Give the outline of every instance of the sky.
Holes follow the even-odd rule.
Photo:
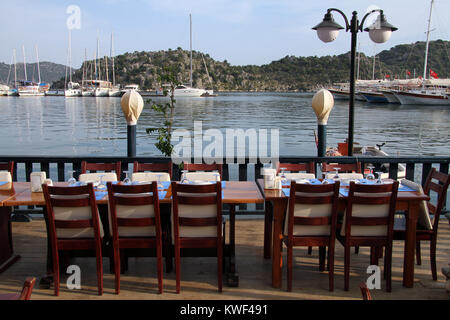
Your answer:
[[[100,41],[100,55],[110,55],[111,34],[114,34],[115,55],[137,51],[154,51],[181,48],[189,50],[189,14],[192,14],[193,38],[193,50],[209,54],[213,59],[220,61],[226,60],[233,65],[263,65],[287,56],[316,56],[337,55],[350,51],[351,33],[341,31],[337,39],[330,43],[321,43],[312,27],[321,22],[328,8],[338,8],[350,19],[353,11],[357,11],[360,21],[369,8],[382,8],[389,23],[399,28],[385,44],[373,44],[366,32],[358,34],[358,49],[370,56],[399,44],[425,41],[431,0],[342,0],[338,1],[324,0],[177,0],[136,0],[132,1],[118,0],[18,0],[10,1],[2,0],[0,15],[0,62],[11,63],[13,49],[17,49],[17,61],[23,62],[22,45],[25,49],[26,62],[36,62],[36,45],[40,60],[68,64],[69,33],[67,23],[76,28],[71,31],[72,45],[72,66],[79,69],[87,49],[88,59],[95,57],[98,36]],[[446,19],[450,10],[450,0],[435,0],[432,16],[430,39],[450,40],[450,22]],[[69,6],[77,6],[80,11],[79,26],[74,11],[68,11]],[[335,21],[345,27],[344,18],[338,13],[334,13]],[[363,25],[369,27],[373,13]]]

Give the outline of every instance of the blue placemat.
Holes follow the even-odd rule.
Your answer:
[[[158,194],[159,199],[164,199],[166,197],[167,191],[159,191]]]
[[[98,201],[104,198],[107,194],[107,192],[96,191],[95,194],[96,200]]]
[[[408,186],[400,184],[398,190],[399,191],[418,191],[414,189],[413,189]]]
[[[339,193],[343,196],[347,197],[349,192],[349,190],[345,188],[340,188]]]
[[[0,184],[0,186],[4,185],[10,182],[5,181],[1,181]]]
[[[288,197],[290,196],[290,188],[283,188],[282,190],[284,194]]]

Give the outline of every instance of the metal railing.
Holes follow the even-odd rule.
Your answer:
[[[69,170],[75,170],[74,175],[77,179],[81,171],[81,162],[85,161],[97,163],[108,163],[122,161],[122,171],[132,170],[133,161],[144,163],[155,163],[168,162],[169,158],[155,157],[66,157],[44,156],[0,156],[0,162],[15,161],[13,181],[29,181],[31,172],[36,171],[45,171],[48,177],[56,181],[67,181]],[[283,156],[278,159],[282,163],[303,163],[314,162],[316,166],[316,175],[320,178],[320,167],[321,162],[334,163],[354,163],[359,160],[363,166],[370,163],[375,166],[376,170],[383,170],[389,173],[389,178],[398,179],[400,165],[406,169],[405,178],[423,184],[432,167],[441,172],[448,174],[449,170],[450,157],[336,157]],[[260,171],[265,164],[259,161],[251,163],[248,158],[235,158],[232,164],[228,163],[224,157],[223,176],[223,180],[230,180],[247,181],[262,178]],[[253,205],[239,205],[239,211],[243,211],[247,214],[263,214],[263,204]],[[179,180],[181,171],[180,167],[174,164],[172,180]]]

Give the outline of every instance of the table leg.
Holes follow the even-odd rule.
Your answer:
[[[10,267],[16,262],[20,259],[20,255],[14,255],[12,236],[11,217],[12,212],[11,207],[0,207],[0,273],[2,273]]]
[[[46,275],[41,278],[39,284],[39,288],[42,289],[48,289],[50,288],[53,281],[53,264],[50,238],[48,234],[49,227],[49,223],[46,208],[44,205],[43,210],[43,214],[46,226],[47,236],[47,248],[46,271]]]
[[[415,202],[408,203],[408,213],[406,217],[406,233],[404,253],[403,283],[403,286],[410,288],[414,287],[414,262],[416,243],[416,229],[419,207],[419,203]]]
[[[227,284],[230,287],[238,287],[239,283],[239,277],[237,271],[236,261],[235,254],[235,217],[236,205],[232,204],[230,206],[230,216],[229,245],[229,249],[228,251],[229,255],[227,258],[226,266],[225,270],[226,274]]]
[[[265,208],[264,229],[264,258],[266,259],[270,259],[271,255],[271,245],[272,231],[273,209],[272,204],[270,201],[266,201],[265,204]]]
[[[273,237],[272,254],[272,287],[277,288],[281,288],[282,270],[282,225],[287,202],[283,199],[278,199],[273,201]]]

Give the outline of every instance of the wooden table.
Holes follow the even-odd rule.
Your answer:
[[[2,190],[0,190],[0,274],[6,270],[16,262],[20,259],[20,255],[14,255],[13,247],[11,220],[12,208],[7,206],[4,206],[4,202],[10,199],[16,195],[21,193],[30,188],[29,184],[23,184],[12,183],[2,186]]]
[[[264,203],[264,198],[257,184],[253,181],[226,181],[223,190],[223,203],[230,206],[230,242],[228,247],[229,253],[229,260],[227,260],[227,281],[229,286],[238,286],[238,279],[237,269],[235,261],[235,206],[239,204]],[[12,206],[25,205],[45,206],[45,201],[43,193],[32,193],[30,189],[30,182],[14,182],[15,192],[9,193],[2,203],[5,209],[10,211]],[[171,189],[167,190],[165,198],[159,200],[161,204],[171,204]],[[97,201],[97,205],[108,205],[108,195]],[[67,182],[58,182],[53,185],[60,186],[67,186]],[[109,229],[108,221],[101,219],[107,229]],[[48,252],[47,257],[50,257]]]
[[[259,178],[257,182],[261,191],[264,195],[266,203],[273,202],[273,228],[272,243],[268,240],[271,238],[265,235],[264,252],[268,252],[269,256],[265,255],[266,258],[270,257],[270,249],[272,249],[272,286],[275,288],[281,288],[282,270],[282,226],[288,202],[288,197],[280,190],[272,190],[264,189],[264,181]],[[403,284],[405,287],[412,288],[414,284],[414,262],[416,242],[416,228],[419,211],[419,206],[422,200],[429,200],[428,196],[418,192],[398,191],[396,210],[403,210],[408,212],[406,218],[406,233],[404,253]],[[344,210],[346,202],[346,197],[340,195],[340,208]],[[271,228],[265,228],[266,231]]]

